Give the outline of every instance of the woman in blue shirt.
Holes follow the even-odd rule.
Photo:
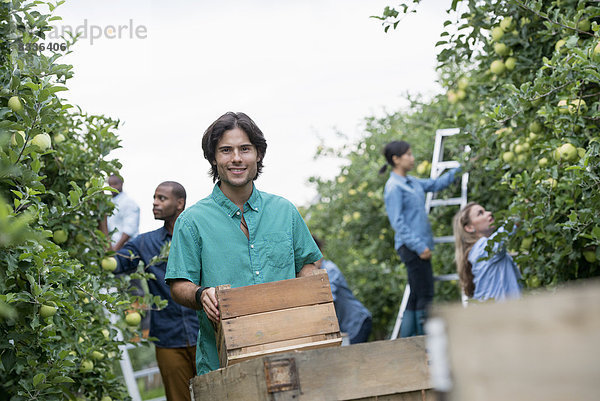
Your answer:
[[[503,227],[494,232],[492,212],[487,211],[479,204],[471,202],[458,212],[454,219],[454,231],[456,252],[455,257],[458,273],[463,290],[467,296],[482,301],[493,299],[500,301],[507,299],[520,297],[521,291],[518,281],[521,275],[511,256],[507,252],[503,242],[497,242],[494,246],[490,258],[486,249],[488,241],[500,233],[505,231]]]
[[[460,169],[453,169],[435,179],[422,179],[407,175],[409,171],[414,167],[415,161],[409,144],[404,141],[394,141],[386,145],[383,152],[388,163],[380,169],[380,174],[385,173],[388,164],[393,168],[384,190],[384,198],[387,214],[391,225],[395,232],[395,248],[407,269],[410,294],[407,306],[403,315],[400,336],[405,337],[424,334],[423,325],[426,315],[426,311],[433,298],[433,275],[430,261],[434,245],[432,232],[425,208],[425,193],[439,191],[450,185],[454,181],[455,173]]]

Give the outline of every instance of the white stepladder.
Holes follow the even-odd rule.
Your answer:
[[[444,141],[447,137],[456,135],[460,133],[460,128],[451,128],[449,129],[440,129],[436,131],[431,167],[430,178],[434,179],[440,176],[448,169],[459,167],[461,163],[452,160],[448,161],[443,161],[444,145]],[[462,209],[467,203],[467,188],[469,173],[464,172],[461,178],[461,193],[459,197],[444,199],[436,199],[434,192],[428,192],[426,196],[425,209],[428,215],[433,207],[459,205]],[[391,337],[392,340],[398,338],[402,317],[407,305],[410,293],[410,287],[407,283],[403,296],[397,317]],[[458,274],[447,274],[433,277],[435,281],[447,281],[458,280]],[[434,237],[434,243],[450,243],[454,241],[454,235],[446,235],[448,236]],[[462,293],[462,303],[466,308],[467,302],[467,297]]]
[[[129,350],[135,348],[135,345],[131,344],[118,345],[121,353],[120,365],[124,381],[132,401],[143,401],[138,388],[136,379],[141,377],[150,376],[160,372],[158,367],[153,367],[134,372],[129,354]],[[123,341],[123,335],[120,330],[116,326],[118,319],[117,315],[111,313],[105,310],[113,327],[117,332],[116,341]],[[160,397],[148,401],[165,401],[167,397]],[[116,288],[113,287],[102,291],[111,292],[115,292]]]

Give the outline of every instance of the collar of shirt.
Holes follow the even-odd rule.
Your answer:
[[[408,175],[404,176],[402,176],[392,171],[391,173],[390,171],[390,179],[394,182],[407,189],[412,192],[414,187],[413,180],[413,178]]]
[[[169,240],[170,240],[171,235],[164,226],[160,228],[160,237],[163,242]]]
[[[224,195],[219,186],[219,183],[216,183],[213,189],[211,196],[215,202],[226,210],[228,215],[232,218],[239,211],[238,207],[228,198]],[[258,212],[262,205],[262,199],[259,192],[253,184],[253,188],[252,193],[250,197],[246,202],[244,207],[244,211],[247,211],[246,204],[249,209]]]

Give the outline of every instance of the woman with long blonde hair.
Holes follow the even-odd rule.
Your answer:
[[[467,296],[482,301],[493,299],[497,301],[520,297],[521,289],[518,281],[522,275],[512,258],[508,253],[503,242],[496,242],[493,247],[491,257],[487,250],[488,241],[500,233],[505,231],[503,226],[496,230],[493,224],[494,220],[491,213],[478,204],[471,201],[454,216],[453,227],[455,242],[455,260],[462,289]]]

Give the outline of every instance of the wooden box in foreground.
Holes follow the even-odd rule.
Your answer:
[[[221,368],[246,360],[266,355],[297,350],[302,350],[341,345],[342,340],[333,302],[328,276],[324,270],[317,270],[312,276],[242,287],[234,288],[223,286],[216,287],[216,294],[221,318],[217,331],[217,342]]]
[[[564,401],[600,401],[600,280],[589,280],[585,282],[574,283],[569,287],[532,295],[527,295],[520,300],[496,304],[471,305],[467,308],[442,308],[436,314],[444,319],[446,328],[452,384],[450,399],[456,401],[517,401],[524,400]],[[432,364],[437,359],[432,354]],[[438,369],[434,365],[432,371]]]
[[[191,384],[195,401],[206,400],[242,400],[246,401],[301,400],[422,401],[434,401],[434,395],[430,389],[428,366],[424,337],[413,337],[389,341],[381,341],[334,348],[325,348],[260,357],[211,372],[193,379]]]

